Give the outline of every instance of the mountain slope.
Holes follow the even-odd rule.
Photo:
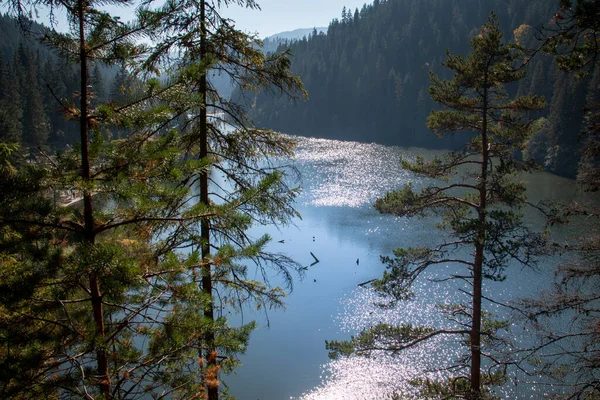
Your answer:
[[[553,0],[378,0],[371,5],[332,21],[326,34],[314,34],[288,45],[294,55],[293,71],[301,76],[311,98],[305,102],[293,102],[261,95],[249,97],[251,115],[259,125],[301,135],[411,146],[436,147],[456,147],[462,142],[459,138],[440,141],[425,128],[425,118],[435,106],[427,94],[430,71],[443,76],[446,72],[441,64],[447,48],[456,53],[468,53],[470,38],[477,33],[492,10],[498,15],[506,40],[514,40],[513,30],[524,25],[519,32],[524,43],[535,47],[535,28],[551,21],[557,6]],[[548,127],[536,141],[532,141],[530,152],[553,171],[568,175],[574,175],[576,163],[577,134],[581,126],[585,98],[589,91],[597,91],[597,87],[587,81],[577,82],[571,77],[557,72],[550,57],[538,54],[528,64],[530,76],[516,86],[508,87],[509,92],[523,94],[532,92],[546,96],[550,105],[543,115],[553,110],[548,119]],[[562,100],[552,95],[560,91],[570,101],[556,104]]]

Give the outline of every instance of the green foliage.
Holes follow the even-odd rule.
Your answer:
[[[393,352],[398,352],[405,348],[412,346],[414,342],[419,341],[424,337],[433,333],[435,329],[428,327],[416,327],[409,324],[405,325],[394,326],[387,324],[381,323],[364,330],[357,336],[352,336],[349,341],[326,341],[326,347],[329,351],[329,357],[335,359],[341,356],[348,356],[353,354],[362,355],[370,355],[372,351],[383,350]]]
[[[577,1],[575,5],[571,0],[560,0],[559,9],[554,18],[546,29],[549,34],[544,46],[545,51],[555,56],[559,68],[566,71],[578,71],[577,74],[581,77],[585,76],[594,65],[598,51],[597,47],[599,28],[597,19],[598,13],[598,6],[594,0]]]
[[[95,2],[75,2],[65,5],[73,32],[45,31],[45,42],[83,67],[78,91],[54,98],[68,119],[77,121],[80,141],[54,154],[38,150],[34,157],[20,151],[18,144],[5,142],[0,145],[0,264],[0,389],[6,398],[47,397],[141,398],[151,396],[187,398],[202,396],[219,387],[219,371],[231,372],[244,352],[255,322],[232,328],[221,314],[250,305],[262,310],[281,306],[297,264],[285,256],[265,251],[270,237],[251,238],[246,231],[255,224],[286,223],[297,214],[292,203],[298,191],[287,186],[286,172],[278,169],[272,158],[292,156],[293,142],[271,131],[255,128],[237,105],[223,99],[216,90],[202,93],[199,88],[209,69],[218,65],[237,79],[259,87],[273,84],[290,93],[301,91],[300,80],[289,73],[287,56],[266,59],[255,47],[253,38],[236,30],[216,12],[216,3],[206,3],[207,16],[216,30],[209,35],[197,26],[198,9],[195,3],[171,2],[152,11],[141,7],[135,20],[124,25],[118,18],[96,8]],[[103,84],[95,67],[91,81],[86,66],[93,63],[122,64],[109,95],[102,95]],[[172,65],[168,81],[157,75],[156,63],[172,56],[171,48],[179,48],[182,59]],[[288,286],[282,288],[248,276],[267,276],[266,268],[274,268]],[[207,37],[215,54],[198,59],[194,42]],[[223,111],[227,117],[206,118],[206,109]],[[36,4],[27,2],[14,4],[17,14]],[[202,119],[210,124],[208,137],[202,137]],[[210,175],[211,189],[197,183]],[[204,289],[207,276],[212,280],[214,291]],[[144,36],[153,47],[135,44]],[[185,17],[194,24],[177,24]]]
[[[439,306],[439,310],[456,328],[445,328],[404,326],[396,328],[378,325],[345,342],[329,342],[328,347],[335,356],[372,349],[395,352],[418,344],[439,335],[459,335],[466,348],[466,355],[453,366],[454,375],[446,382],[419,380],[412,382],[419,387],[424,398],[463,398],[474,399],[493,398],[491,386],[505,384],[507,373],[505,366],[494,354],[501,353],[506,342],[503,334],[509,326],[507,321],[498,320],[482,307],[482,298],[494,298],[482,285],[483,279],[504,281],[507,267],[514,261],[526,266],[535,265],[535,256],[544,243],[543,237],[529,230],[522,222],[522,210],[526,202],[524,183],[518,180],[518,175],[533,169],[534,164],[514,159],[515,153],[522,150],[539,125],[527,118],[527,114],[544,106],[544,100],[536,96],[509,97],[503,86],[524,79],[525,71],[515,67],[522,56],[522,48],[512,44],[504,44],[497,17],[493,14],[471,42],[472,51],[466,57],[448,52],[444,65],[453,72],[453,79],[446,80],[430,73],[432,85],[427,92],[445,108],[432,111],[426,124],[440,137],[471,132],[466,147],[430,161],[418,158],[412,163],[402,159],[403,167],[429,178],[418,192],[409,184],[377,200],[374,207],[381,212],[403,217],[436,216],[440,218],[439,227],[449,235],[438,244],[395,250],[393,257],[385,256],[381,260],[387,266],[382,278],[373,281],[373,289],[394,302],[412,297],[411,287],[424,272],[434,266],[452,264],[463,269],[442,280],[465,280],[469,288],[470,303]],[[470,371],[468,378],[459,374],[464,370]]]
[[[387,213],[402,216],[424,215],[425,212],[424,207],[428,204],[427,199],[423,198],[413,191],[412,184],[408,183],[402,190],[388,193],[382,198],[377,199],[374,206],[380,213]],[[424,170],[424,168],[419,165],[414,169],[419,169]]]
[[[4,142],[19,142],[24,147],[30,147],[36,150],[39,145],[45,149],[63,149],[79,140],[77,125],[66,121],[75,117],[74,113],[79,103],[78,86],[80,72],[75,65],[68,63],[73,43],[71,39],[62,38],[47,27],[31,21],[24,14],[19,21],[11,14],[0,15],[0,30],[5,38],[0,45],[0,115],[1,137]],[[101,57],[108,57],[108,52],[102,51],[95,56],[103,59],[95,61],[90,75],[91,105],[94,109],[108,103],[115,103],[122,100],[123,94],[119,92],[117,98],[106,89],[114,85],[123,86],[124,92],[129,89],[130,83],[120,80],[127,77],[127,73],[120,75],[110,61]],[[69,45],[67,56],[44,46],[41,42],[48,44],[60,41],[65,46]],[[119,130],[113,125],[110,129],[112,135],[119,135]],[[125,32],[123,26],[119,25],[120,32]],[[9,0],[5,4],[11,6]]]
[[[580,98],[585,99],[585,109],[584,122],[581,127],[584,144],[578,170],[578,180],[587,190],[597,190],[598,157],[598,107],[599,97],[598,92],[600,87],[599,79],[600,73],[598,69],[598,43],[600,39],[600,28],[597,21],[599,13],[598,4],[593,1],[585,0],[574,3],[570,1],[560,1],[560,11],[556,14],[554,23],[546,28],[547,40],[543,49],[555,57],[559,69],[570,72],[578,78],[580,82],[584,81],[587,85],[588,92]]]
[[[445,381],[436,381],[428,379],[416,378],[408,383],[419,389],[416,398],[431,400],[443,398],[449,400],[465,399],[469,397],[471,390],[468,377],[464,376],[459,376]],[[508,378],[503,370],[492,374],[483,374],[484,387],[501,386],[505,384]],[[488,390],[484,390],[480,395],[480,400],[499,400],[500,398],[492,392]]]

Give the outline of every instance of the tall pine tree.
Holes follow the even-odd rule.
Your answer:
[[[79,0],[63,4],[71,21],[72,33],[49,32],[45,40],[70,57],[80,70],[78,91],[67,97],[56,96],[66,117],[78,123],[80,141],[71,149],[52,156],[41,151],[38,163],[26,163],[14,146],[2,146],[2,187],[0,224],[2,247],[1,304],[2,354],[0,383],[7,398],[59,397],[140,398],[145,396],[217,398],[219,369],[229,370],[237,363],[235,355],[245,349],[253,323],[231,328],[221,313],[224,307],[236,309],[248,301],[265,308],[282,304],[283,289],[251,278],[252,261],[259,271],[272,264],[288,280],[295,264],[287,257],[265,251],[268,236],[252,239],[246,230],[255,223],[285,222],[296,213],[291,206],[295,195],[268,157],[291,155],[292,142],[274,133],[254,128],[244,117],[240,108],[220,97],[208,84],[200,91],[209,67],[221,68],[216,59],[232,64],[225,70],[247,85],[267,86],[272,84],[290,92],[300,88],[298,78],[289,74],[289,61],[285,55],[267,59],[254,47],[254,39],[234,29],[229,20],[220,19],[216,3],[201,7],[195,2],[171,2],[154,11],[138,8],[136,21],[126,24],[96,7],[96,3]],[[121,70],[125,81],[132,83],[121,100],[91,105],[89,64],[99,61],[133,66],[145,80],[127,78],[128,69]],[[184,49],[165,82],[156,76],[173,49]],[[152,47],[135,44],[140,35],[157,40]],[[123,129],[123,138],[113,139],[105,133],[115,127]],[[202,38],[210,40],[205,55],[197,50]],[[209,35],[203,25],[219,27]],[[213,181],[223,173],[229,183]],[[216,112],[210,119],[207,111],[220,110],[228,116]],[[207,280],[216,289],[207,291]],[[221,130],[228,123],[233,129]]]
[[[290,73],[288,53],[266,57],[260,50],[260,43],[255,37],[236,30],[231,21],[222,17],[218,2],[202,1],[173,1],[163,9],[170,16],[159,33],[164,41],[159,44],[164,56],[171,56],[169,49],[179,46],[183,53],[171,72],[174,80],[181,81],[186,90],[187,106],[178,111],[184,118],[180,132],[188,142],[189,154],[204,163],[207,168],[198,175],[198,204],[215,216],[202,219],[199,228],[199,236],[190,236],[187,241],[198,244],[197,252],[201,260],[202,270],[200,285],[207,301],[203,313],[208,324],[215,328],[205,330],[200,338],[203,346],[202,358],[206,363],[203,383],[209,399],[213,400],[219,397],[218,373],[224,366],[226,371],[236,363],[236,358],[226,341],[232,328],[226,326],[218,316],[227,308],[237,309],[247,303],[260,307],[280,306],[285,292],[279,287],[251,279],[249,263],[253,264],[263,278],[267,276],[265,268],[271,266],[290,284],[290,271],[298,266],[286,257],[265,251],[269,237],[251,238],[246,231],[253,225],[271,223],[286,224],[296,213],[291,205],[296,193],[288,187],[283,173],[274,167],[273,158],[288,157],[292,154],[293,141],[272,131],[256,128],[239,105],[230,101],[215,89],[205,73],[207,69],[223,75],[247,90],[267,89],[294,95],[302,93],[300,79]],[[255,1],[245,1],[244,5],[250,8],[257,8]],[[227,208],[227,212],[214,211],[219,203]],[[185,40],[177,41],[172,38],[181,38],[186,32]],[[246,330],[254,325],[250,324],[241,329]],[[153,62],[161,64],[158,56]]]
[[[15,71],[12,65],[0,61],[0,141],[3,143],[20,143],[22,138],[22,117],[21,100],[17,76]]]
[[[466,280],[470,289],[464,302],[443,307],[454,328],[410,325],[393,326],[382,324],[364,331],[349,342],[329,342],[328,347],[335,352],[361,351],[376,349],[396,352],[440,335],[457,335],[465,338],[468,344],[466,357],[457,362],[454,374],[446,385],[426,380],[420,382],[424,395],[436,398],[450,396],[475,400],[487,398],[489,386],[503,382],[505,368],[492,356],[498,332],[505,324],[490,320],[483,299],[493,298],[493,293],[485,293],[483,279],[502,280],[511,261],[515,260],[526,265],[532,265],[534,251],[541,242],[541,238],[529,231],[522,222],[521,208],[525,205],[525,186],[516,179],[516,175],[530,170],[532,165],[514,160],[515,153],[522,150],[536,125],[523,117],[523,113],[543,108],[544,100],[531,95],[509,99],[504,89],[505,84],[520,81],[526,72],[515,68],[521,54],[517,46],[503,43],[496,16],[492,14],[477,36],[472,39],[470,54],[465,57],[447,52],[447,60],[442,64],[454,73],[453,80],[443,80],[432,74],[429,92],[432,98],[443,106],[442,110],[431,112],[426,125],[439,136],[468,132],[474,134],[465,149],[428,161],[419,158],[415,163],[403,162],[404,168],[433,179],[418,193],[409,185],[376,201],[375,208],[381,212],[406,217],[436,215],[441,217],[440,227],[451,237],[439,245],[394,250],[394,257],[382,257],[388,267],[382,278],[373,282],[375,290],[398,301],[410,297],[412,285],[424,271],[436,266],[452,264],[462,268],[464,272],[456,272],[447,279]]]

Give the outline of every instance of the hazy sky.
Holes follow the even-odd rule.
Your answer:
[[[257,0],[262,10],[252,10],[236,6],[232,6],[223,9],[222,14],[234,20],[237,28],[250,33],[258,33],[260,39],[284,31],[289,31],[300,28],[327,27],[332,19],[341,17],[341,11],[344,6],[353,11],[356,7],[360,10],[365,3],[371,4],[373,0]],[[109,7],[107,9],[122,16],[123,20],[127,20],[131,12],[126,9]],[[40,10],[39,22],[47,24],[47,14]],[[65,24],[63,15],[58,11],[59,29],[61,29],[60,25]],[[7,11],[4,7],[0,7],[1,12]]]
[[[353,11],[356,8],[360,9],[364,3],[370,4],[373,0],[257,0],[262,10],[250,10],[238,7],[232,7],[223,13],[236,22],[236,27],[248,32],[258,32],[261,38],[277,33],[301,28],[326,27],[333,18],[340,18],[342,9],[345,6]]]

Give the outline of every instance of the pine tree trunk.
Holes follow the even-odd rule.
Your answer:
[[[470,334],[471,356],[470,383],[471,389],[470,400],[476,400],[480,399],[481,391],[480,393],[481,381],[480,373],[481,369],[481,339],[480,335],[481,329],[481,311],[482,279],[483,244],[477,243],[476,247],[473,271],[472,325]],[[480,235],[478,235],[477,241],[480,242]],[[481,213],[480,218],[481,221]]]
[[[482,111],[481,150],[481,164],[479,188],[479,206],[477,210],[478,216],[478,231],[475,246],[475,253],[473,269],[472,325],[470,334],[471,358],[470,385],[471,387],[470,400],[477,400],[481,398],[481,329],[482,305],[482,273],[486,235],[487,175],[487,171],[489,154],[487,132],[488,91],[487,86],[487,71],[484,80],[484,86]]]
[[[89,103],[88,83],[89,77],[87,62],[87,48],[85,36],[85,25],[84,16],[85,0],[80,0],[78,5],[79,35],[80,44],[79,49],[81,74],[80,103],[80,121],[81,159],[81,175],[85,182],[90,181],[90,169],[88,145],[89,139],[88,109]],[[104,341],[105,331],[102,303],[102,298],[96,273],[91,270],[89,280],[92,310],[96,336],[102,342]],[[110,398],[110,381],[108,375],[108,364],[106,350],[101,347],[96,350],[98,383],[100,391],[106,400]],[[89,245],[93,246],[95,242],[94,223],[92,201],[92,194],[86,186],[83,193],[84,213],[84,224],[85,238]]]
[[[204,315],[210,322],[214,322],[214,309],[212,301],[212,280],[211,265],[209,261],[210,251],[210,226],[208,218],[203,218],[201,222],[202,256],[203,263],[202,286],[203,293],[205,293],[209,303],[204,306]],[[211,326],[203,335],[205,349],[206,369],[206,375],[205,382],[208,396],[208,400],[218,400],[219,394],[218,371],[215,345],[214,347],[215,335]],[[203,106],[200,111],[200,158],[205,160],[208,156],[208,134],[207,111],[206,107],[207,103],[207,84],[206,71],[200,77],[199,87],[200,93],[203,98]],[[204,62],[207,56],[207,37],[205,9],[205,1],[201,0],[200,4],[201,10],[201,33],[200,52],[201,60]],[[204,205],[209,206],[208,183],[208,171],[203,171],[200,177],[200,200]]]

